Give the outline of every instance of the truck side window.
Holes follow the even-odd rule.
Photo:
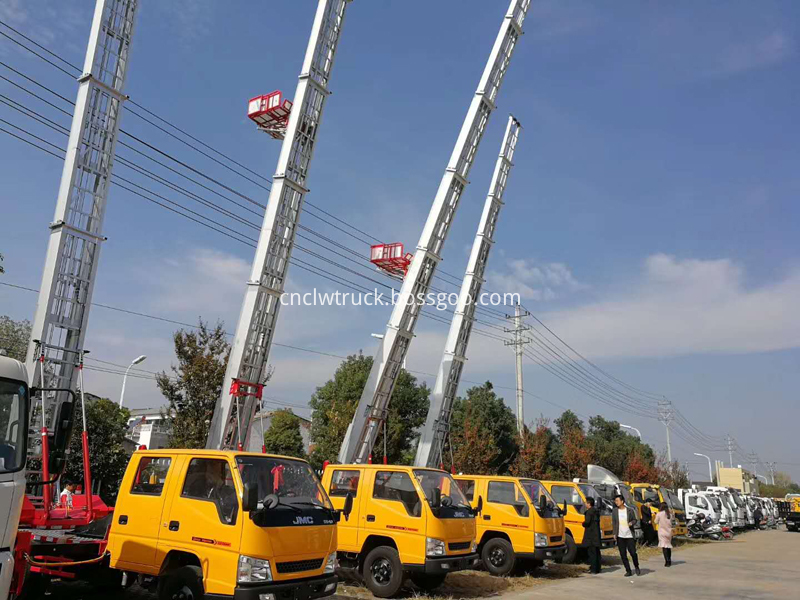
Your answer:
[[[160,496],[162,492],[172,459],[168,457],[153,457],[145,456],[140,459],[130,494]]]
[[[528,504],[513,482],[490,481],[488,485],[487,496],[487,501],[491,503],[504,504],[513,506],[520,516],[528,516]]]
[[[356,470],[335,470],[332,475],[329,492],[329,496],[334,497],[343,497],[350,493],[353,498],[357,497],[358,487],[360,476],[360,472]]]
[[[558,505],[562,505],[566,500],[566,504],[581,508],[585,505],[577,490],[570,486],[562,486],[554,485],[552,488],[551,494],[553,498]]]
[[[474,500],[475,484],[475,480],[457,480],[457,484],[469,502],[475,501]]]
[[[190,462],[182,491],[182,497],[212,502],[216,506],[220,520],[223,524],[232,525],[236,523],[238,511],[238,497],[229,466],[227,461],[218,459],[194,458]]]
[[[421,516],[422,507],[419,495],[409,475],[404,472],[378,471],[375,476],[375,482],[373,492],[373,498],[402,502],[409,516],[417,517]]]

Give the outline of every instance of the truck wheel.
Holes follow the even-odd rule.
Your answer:
[[[506,540],[502,538],[493,538],[486,542],[483,547],[481,554],[482,561],[485,567],[492,575],[499,576],[504,576],[510,573],[514,566],[515,562],[515,553],[511,544]]]
[[[410,576],[411,581],[418,587],[424,591],[430,592],[442,585],[446,577],[446,573],[440,574],[412,573]]]
[[[157,594],[158,600],[202,600],[204,596],[202,571],[200,567],[192,566],[185,566],[170,571],[159,577],[157,589]]]
[[[378,546],[368,553],[363,565],[362,576],[368,589],[378,598],[388,598],[394,596],[399,590],[403,582],[403,570],[397,550],[388,546]]]
[[[565,537],[565,544],[567,548],[567,552],[563,556],[555,561],[562,564],[574,564],[576,560],[578,552],[577,546],[572,536],[568,532]]]

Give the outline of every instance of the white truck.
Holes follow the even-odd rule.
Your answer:
[[[0,354],[0,513],[3,517],[0,527],[0,598],[8,598],[15,569],[19,569],[22,565],[15,565],[14,550],[25,489],[25,467],[27,451],[28,423],[30,400],[26,367],[18,361]]]
[[[703,518],[707,517],[716,523],[723,525],[727,524],[727,517],[723,514],[721,501],[714,492],[701,491],[693,489],[683,489],[679,491],[679,496],[686,512],[687,519],[693,519],[699,517]]]
[[[731,524],[733,528],[742,529],[747,527],[747,513],[745,508],[745,504],[736,489],[717,486],[707,486],[706,491],[716,492],[727,499],[729,504],[735,512],[735,518]]]

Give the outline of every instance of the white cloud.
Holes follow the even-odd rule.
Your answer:
[[[642,278],[627,289],[595,303],[543,315],[543,319],[557,332],[583,353],[592,357],[657,357],[703,353],[743,353],[781,350],[800,346],[800,321],[797,317],[797,308],[800,304],[800,270],[791,273],[777,282],[750,289],[745,285],[743,268],[727,259],[714,260],[680,259],[662,253],[646,258]]]
[[[794,53],[794,44],[792,39],[786,34],[780,31],[774,31],[757,39],[742,41],[729,45],[720,52],[711,71],[710,75],[723,76],[769,67],[784,61]]]
[[[533,259],[507,259],[505,265],[498,271],[490,270],[487,276],[487,285],[492,291],[502,293],[519,293],[522,299],[541,301],[554,299],[561,296],[565,293],[577,291],[586,287],[576,279],[567,265],[558,262],[542,263]]]

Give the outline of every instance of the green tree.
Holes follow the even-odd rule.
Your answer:
[[[339,365],[332,379],[316,389],[309,403],[313,411],[311,433],[311,440],[314,446],[309,460],[319,469],[325,460],[335,461],[365,385],[373,362],[373,358],[359,354],[350,356]],[[413,460],[418,429],[424,422],[429,406],[429,389],[424,383],[417,384],[417,379],[402,369],[398,376],[388,410],[387,427],[387,454],[389,462],[395,464],[410,464]],[[373,453],[376,458],[383,456],[383,429],[376,439]]]
[[[8,356],[17,360],[25,362],[27,349],[31,333],[31,322],[27,320],[16,321],[5,315],[0,316],[0,349],[5,350]]]
[[[171,430],[168,443],[171,448],[204,448],[215,406],[220,396],[230,349],[221,321],[212,329],[201,319],[196,330],[178,330],[173,337],[178,366],[171,366],[172,375],[162,372],[156,376],[157,385],[169,403],[164,417],[170,425]]]
[[[92,397],[87,393],[86,417],[89,443],[91,474],[94,489],[99,489],[99,493],[105,502],[113,504],[123,475],[130,457],[123,446],[130,414],[127,408],[121,408],[114,402],[106,398]],[[69,457],[64,476],[66,480],[79,483],[84,481],[82,439],[82,418],[78,411],[75,427],[75,433],[72,437],[69,449]]]
[[[589,443],[593,446],[597,463],[618,475],[628,472],[630,460],[636,460],[631,471],[639,473],[645,472],[654,466],[656,457],[655,453],[649,445],[642,444],[637,436],[630,435],[622,430],[618,422],[608,420],[599,415],[590,418],[587,436]],[[635,481],[643,481],[639,479]]]
[[[301,433],[301,423],[299,418],[286,408],[272,413],[270,425],[264,436],[264,444],[268,453],[278,454],[300,458],[306,458],[305,448]]]
[[[536,422],[534,431],[531,431],[526,425],[522,438],[519,442],[520,448],[517,456],[510,470],[512,475],[522,477],[527,477],[539,479],[549,479],[552,475],[553,469],[549,459],[551,454],[555,436],[549,428],[549,421],[542,416]]]
[[[507,473],[516,459],[519,448],[516,419],[514,413],[494,391],[490,381],[485,384],[468,389],[464,398],[456,398],[452,407],[450,442],[452,446],[457,470],[464,470],[459,458],[463,463],[466,459],[477,460],[471,456],[475,443],[484,440],[496,449],[490,461],[481,460],[487,463],[485,468],[492,473],[497,474]]]

